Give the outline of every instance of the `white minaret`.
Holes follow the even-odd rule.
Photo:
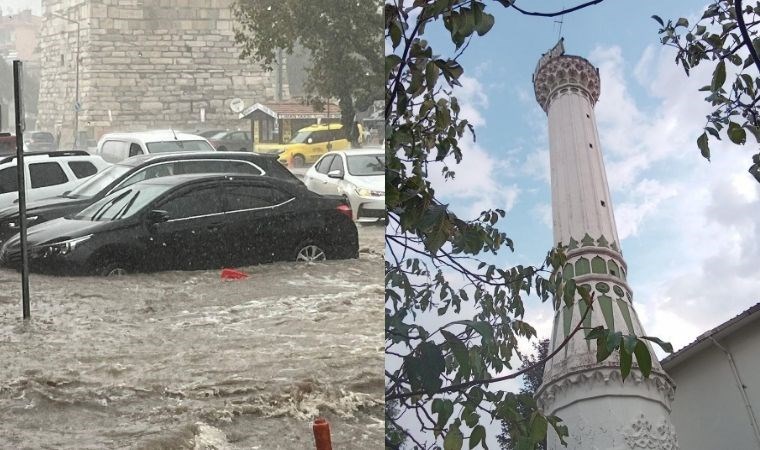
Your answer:
[[[628,334],[645,335],[632,304],[632,292],[626,281],[627,266],[621,253],[593,109],[601,91],[598,70],[583,57],[565,55],[562,39],[554,48],[541,57],[533,77],[536,99],[548,116],[549,132],[554,244],[568,245],[568,260],[561,275],[593,290],[596,299],[593,311],[586,318],[586,326],[604,325],[608,328]],[[620,374],[619,357],[617,351],[602,363],[596,363],[596,343],[585,339],[581,331],[574,336],[564,350],[546,364],[543,382],[537,394],[538,405],[545,413],[560,416],[569,429],[568,447],[563,447],[551,432],[547,449],[594,450],[677,449],[677,440],[669,415],[674,393],[674,384],[654,358],[651,376],[646,380],[635,367],[624,383]],[[550,351],[561,343],[585,312],[585,303],[577,301],[571,308],[561,303],[555,314]]]

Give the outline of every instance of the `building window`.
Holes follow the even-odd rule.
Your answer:
[[[64,66],[65,61],[64,60],[64,56],[62,53],[60,56],[60,66]]]

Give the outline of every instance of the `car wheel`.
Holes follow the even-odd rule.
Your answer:
[[[100,265],[100,266],[97,270],[98,275],[108,277],[118,276],[122,276],[126,275],[130,272],[130,268],[126,263],[115,260],[107,260],[104,264]]]
[[[306,262],[323,261],[327,259],[325,252],[320,246],[312,242],[306,242],[298,246],[296,253],[295,260],[299,262]]]
[[[304,167],[305,163],[305,158],[301,155],[294,155],[292,159],[293,166],[296,168],[300,168]]]

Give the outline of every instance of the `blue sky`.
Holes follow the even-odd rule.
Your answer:
[[[710,164],[700,156],[695,143],[709,108],[698,88],[710,82],[710,70],[696,70],[689,79],[674,63],[674,51],[658,44],[657,25],[649,16],[656,14],[666,19],[684,16],[696,21],[706,3],[682,0],[629,2],[610,0],[564,17],[562,28],[567,53],[586,57],[601,70],[601,95],[595,111],[622,248],[629,268],[629,282],[634,292],[634,304],[648,333],[672,342],[677,349],[760,300],[760,281],[753,261],[760,261],[760,187],[747,172],[753,148],[712,143],[713,159]],[[531,79],[538,58],[558,40],[558,19],[526,17],[489,2],[486,10],[496,15],[496,25],[486,36],[474,38],[460,60],[465,70],[464,85],[455,92],[469,119],[476,125],[477,143],[464,142],[464,159],[454,183],[438,182],[437,196],[462,217],[475,217],[480,210],[494,207],[509,210],[502,228],[516,241],[516,253],[502,252],[495,261],[506,266],[518,264],[539,264],[552,244],[546,115],[535,101]],[[549,305],[533,304],[527,316],[545,337],[552,323]],[[438,26],[429,26],[426,35],[436,53],[453,55],[453,46]],[[576,2],[520,2],[524,10],[557,11]]]

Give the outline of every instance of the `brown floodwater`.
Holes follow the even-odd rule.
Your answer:
[[[360,225],[360,259],[305,264],[279,263],[243,268],[250,278],[237,281],[221,281],[218,271],[170,272],[130,275],[118,278],[30,276],[32,321],[21,321],[20,274],[0,268],[0,448],[27,449],[314,449],[311,421],[321,415],[330,420],[334,449],[370,449],[383,447],[383,226]]]

